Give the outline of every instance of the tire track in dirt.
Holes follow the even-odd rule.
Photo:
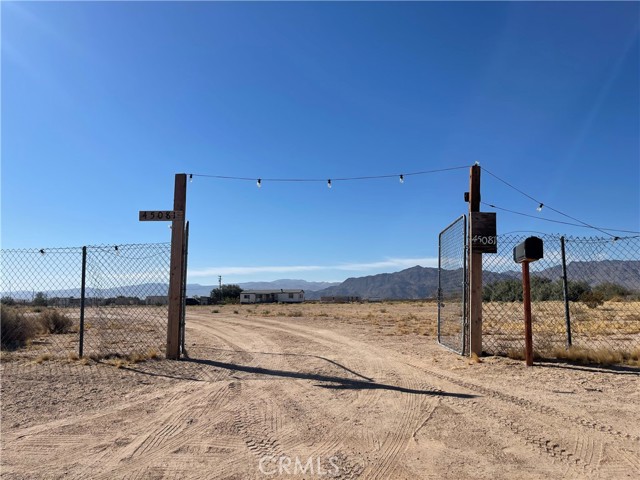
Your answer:
[[[340,418],[333,416],[334,427],[330,436],[319,441],[315,439],[313,449],[303,451],[305,442],[309,439],[301,435],[300,429],[292,429],[288,431],[278,432],[275,428],[263,425],[260,429],[252,428],[245,428],[243,432],[251,451],[259,458],[284,456],[291,458],[294,454],[299,455],[304,465],[309,458],[316,459],[327,459],[338,451],[349,429]],[[299,419],[301,418],[307,431],[319,432],[330,413],[326,411],[320,416],[290,395],[287,389],[281,388],[274,392],[270,392],[269,398],[279,396],[279,404],[293,404]],[[300,372],[300,354],[285,354],[280,357],[286,362],[282,367],[294,372]],[[319,386],[306,381],[297,382],[297,387],[305,396]],[[239,423],[243,425],[258,425],[263,419],[250,414]],[[356,468],[348,462],[346,458],[341,458],[341,472],[356,472]],[[368,401],[356,392],[356,399],[349,404],[354,407]],[[291,337],[285,339],[279,330],[276,335],[277,343],[287,343]],[[242,412],[266,412],[267,408],[250,407],[246,409]],[[276,418],[276,423],[283,423],[280,410]],[[318,360],[315,356],[305,355],[313,360]],[[332,478],[343,478],[341,475]],[[305,339],[305,343],[309,343],[309,339]]]
[[[403,403],[400,409],[402,413],[402,419],[397,430],[389,434],[380,442],[379,458],[376,467],[360,468],[359,472],[357,468],[350,469],[350,476],[353,477],[363,471],[366,478],[390,478],[397,466],[397,459],[400,453],[407,445],[418,425],[419,407],[423,404],[417,400],[418,395],[411,393],[402,393]],[[326,331],[320,331],[311,336],[307,330],[300,327],[289,328],[281,322],[269,320],[270,328],[274,328],[286,334],[291,334],[292,330],[299,336],[311,341],[333,347],[340,346],[350,354],[356,350],[362,353],[358,358],[362,361],[363,357],[369,357],[367,364],[378,366],[377,376],[382,376],[383,372],[378,355],[369,355],[367,346],[351,339],[344,341],[342,337],[337,337]],[[322,450],[316,450],[316,454],[327,455],[333,450],[340,448],[343,443],[340,439],[344,436],[339,434],[336,441],[324,445]],[[408,379],[398,375],[396,383],[402,383],[409,389],[416,389],[418,384],[414,374]],[[383,389],[373,389],[376,402],[380,399]],[[397,373],[398,369],[387,363],[387,370]],[[359,395],[366,402],[371,403],[371,396]],[[371,389],[365,392],[370,393]]]
[[[155,394],[144,395],[141,399],[111,408],[107,407],[99,413],[91,413],[31,427],[8,434],[4,440],[12,443],[21,454],[33,460],[32,468],[36,471],[44,465],[36,459],[46,459],[54,456],[65,461],[66,465],[74,465],[74,474],[81,478],[86,478],[94,473],[92,465],[88,465],[86,460],[88,450],[93,463],[99,463],[104,458],[109,456],[115,443],[116,447],[128,443],[127,434],[123,432],[115,439],[103,440],[101,435],[91,434],[96,431],[97,425],[112,425],[121,423],[131,415],[137,415],[147,404],[160,403],[166,396]],[[168,403],[175,403],[181,394],[173,387],[169,392]],[[180,387],[190,386],[195,382],[188,382]],[[108,432],[113,431],[106,427]]]
[[[402,397],[406,399],[399,409],[402,413],[402,419],[397,430],[387,435],[385,439],[379,441],[380,448],[377,471],[379,479],[395,470],[397,457],[408,443],[418,425],[418,417],[422,403],[417,400],[418,395],[403,392]],[[318,332],[314,335],[310,334],[308,330],[299,327],[289,328],[290,326],[276,321],[266,320],[263,325],[249,324],[254,329],[261,329],[275,335],[280,341],[287,342],[287,336],[302,338],[306,342],[311,342],[337,350],[346,350],[347,355],[352,354],[355,345],[361,352],[367,352],[368,348],[364,345],[356,344],[352,341],[345,342],[335,338],[325,338],[324,332]],[[337,452],[343,445],[345,436],[349,434],[352,429],[351,425],[344,425],[344,431],[338,432],[333,429],[331,438],[314,447],[313,454],[319,457],[325,457]],[[357,393],[357,403],[371,404],[372,400],[377,402],[383,392],[382,388],[359,389]],[[363,355],[358,356],[362,365],[374,366],[377,376],[367,372],[370,377],[380,376],[384,373],[378,355],[367,355],[367,362],[363,362]],[[251,447],[263,454],[274,451],[275,442],[268,441],[251,443]],[[363,470],[363,466],[355,464],[348,468],[350,478],[354,478]],[[409,388],[417,386],[417,380],[406,381],[399,376],[400,381]],[[246,327],[241,319],[234,319],[232,323]],[[291,363],[293,355],[284,357]],[[282,449],[282,445],[278,442],[278,446]],[[387,370],[394,367],[387,366]],[[357,371],[364,371],[361,367]]]
[[[634,456],[606,443],[606,439],[597,438],[603,435],[599,432],[593,432],[589,435],[585,436],[580,429],[576,430],[572,448],[568,447],[571,442],[563,438],[559,439],[545,433],[553,430],[557,425],[558,418],[545,416],[541,419],[529,416],[523,421],[519,422],[502,409],[497,409],[486,403],[486,399],[463,402],[459,399],[447,396],[442,398],[443,401],[463,413],[473,410],[471,421],[479,421],[483,418],[490,418],[499,425],[509,430],[516,437],[533,449],[546,456],[564,463],[567,467],[574,471],[578,477],[598,475],[607,472],[615,474],[605,478],[617,478],[618,474],[631,470],[636,475],[640,474],[640,462]],[[603,450],[608,447],[612,447],[612,452],[617,452],[617,456],[628,464],[625,468],[620,460],[604,469],[602,469],[596,456],[600,457]],[[435,386],[423,385],[434,390],[440,390]],[[441,375],[447,379],[452,378],[447,375]],[[507,395],[510,399],[515,396]],[[514,404],[519,407],[519,403]]]
[[[609,425],[604,424],[600,422],[580,416],[574,416],[567,414],[547,405],[542,405],[524,398],[502,392],[454,377],[434,370],[424,366],[419,366],[412,363],[403,362],[407,365],[422,371],[453,384],[473,392],[480,393],[507,403],[517,405],[520,407],[537,413],[562,419],[575,425],[603,433],[625,440],[640,442],[640,436],[634,434],[622,432]]]
[[[106,468],[107,472],[92,478],[105,479],[116,478],[135,471],[142,475],[149,468],[162,463],[162,459],[185,444],[189,439],[202,437],[207,427],[207,422],[202,420],[211,412],[217,412],[219,421],[226,415],[230,417],[232,412],[224,412],[220,408],[228,395],[234,397],[234,383],[229,384],[211,383],[198,391],[183,397],[173,409],[153,422],[157,426],[139,441],[118,452],[111,452],[110,460],[102,466]]]

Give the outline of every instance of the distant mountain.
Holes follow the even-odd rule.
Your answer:
[[[364,299],[376,298],[385,299],[410,299],[433,298],[437,297],[438,281],[438,269],[417,266],[398,272],[346,279],[342,284],[314,292],[306,292],[306,299],[318,299],[324,296],[359,296]],[[640,261],[605,260],[597,262],[572,262],[567,265],[568,278],[573,281],[584,281],[592,286],[606,282],[613,282],[633,291],[640,291]],[[521,278],[521,273],[517,271],[497,272],[483,271],[483,283],[487,285],[502,280]],[[442,279],[442,288],[447,291],[455,290],[462,283],[462,269],[447,272]],[[562,266],[555,266],[532,274],[532,275],[556,280],[562,277]]]
[[[85,293],[86,298],[114,298],[119,296],[145,298],[148,296],[164,296],[168,295],[168,284],[158,283],[147,283],[136,285],[124,285],[120,287],[108,288],[95,288],[87,287]],[[3,290],[2,296],[8,295],[15,299],[24,300],[32,300],[36,293],[41,292],[45,294],[49,298],[81,298],[81,293],[80,287],[73,289],[45,290],[25,290],[8,292]]]
[[[268,290],[291,289],[300,289],[305,290],[305,293],[323,289],[334,286],[339,285],[339,282],[310,282],[298,279],[281,279],[269,282],[249,282],[237,284],[244,290]],[[187,294],[189,297],[198,296],[209,296],[211,291],[219,286],[216,285],[187,284]]]
[[[412,299],[433,298],[437,297],[438,281],[438,269],[416,266],[394,273],[388,273],[348,279],[341,283],[309,282],[302,280],[278,280],[271,282],[253,282],[239,284],[244,289],[303,289],[308,300],[318,299],[323,296],[358,296],[364,299],[376,298],[385,299]],[[584,281],[593,286],[607,282],[613,282],[633,291],[640,292],[640,261],[605,260],[596,262],[572,262],[567,265],[568,276],[571,281]],[[148,296],[162,296],[168,294],[168,285],[161,283],[149,283],[145,284],[100,289],[88,288],[85,296],[105,298],[121,296],[144,298]],[[483,283],[487,285],[502,280],[520,278],[521,273],[515,270],[504,272],[483,271]],[[462,285],[462,269],[447,272],[442,279],[442,288],[448,291],[453,291]],[[215,285],[188,284],[187,289],[187,296],[208,296]],[[72,289],[42,291],[49,297],[80,298],[80,288]],[[531,275],[556,280],[561,278],[562,271],[559,265],[536,272]],[[9,295],[16,299],[31,300],[37,291],[22,291],[2,292],[2,296]]]
[[[628,289],[634,291],[640,291],[640,261],[636,260],[627,261],[619,260],[602,260],[604,261],[592,262],[573,261],[567,264],[567,276],[570,280],[577,281],[585,281],[592,287],[598,284],[609,282],[623,286]],[[552,279],[557,279],[562,277],[562,267],[559,265],[543,270],[540,275]]]
[[[269,282],[250,282],[238,284],[244,290],[258,290],[281,289],[301,289],[306,291],[315,291],[339,285],[341,282],[309,282],[304,280],[286,279],[282,279]]]

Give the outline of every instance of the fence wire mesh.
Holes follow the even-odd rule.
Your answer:
[[[462,216],[439,234],[438,306],[438,343],[458,353],[464,353],[466,341],[465,315],[466,303],[466,217]]]
[[[83,247],[11,250],[0,250],[2,305],[1,345],[3,362],[32,362],[55,358],[77,358],[81,353],[96,358],[162,354],[165,350],[170,252],[170,243],[85,247],[86,254],[84,311],[82,307]]]
[[[624,353],[640,350],[640,237],[614,239],[608,238],[563,237],[559,235],[537,235],[544,240],[544,258],[530,264],[534,351],[541,356],[551,356],[569,346],[595,351],[602,350]],[[486,353],[518,356],[524,350],[524,332],[521,272],[512,255],[513,248],[529,235],[509,234],[498,237],[498,253],[494,255],[483,255],[483,348]],[[563,239],[566,270],[566,303],[563,267]]]

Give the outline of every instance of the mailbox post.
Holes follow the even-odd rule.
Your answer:
[[[525,360],[527,366],[533,366],[533,347],[532,332],[531,309],[529,263],[543,258],[543,240],[537,237],[528,237],[525,241],[514,247],[513,253],[514,261],[522,265],[523,296],[525,331]]]

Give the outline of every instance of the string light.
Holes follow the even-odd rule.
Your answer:
[[[192,183],[193,181],[193,174],[190,174],[189,177],[189,182]]]
[[[261,180],[262,179],[258,178],[256,183],[258,188],[261,188]]]
[[[605,230],[628,233],[633,234],[640,234],[640,231],[635,231],[618,229],[602,227],[595,227],[589,226],[579,223],[574,223],[565,221],[550,219],[538,216],[516,211],[495,205],[487,202],[481,201],[480,204],[499,210],[518,215],[554,223],[560,224],[580,227],[585,228],[594,228],[605,233],[613,238],[621,239],[623,237],[616,237],[608,232],[604,232]]]
[[[45,251],[46,250],[42,249],[38,251],[40,252],[39,253],[44,256],[45,255]]]
[[[114,246],[114,248],[117,256],[118,255],[120,254],[118,246],[116,246],[118,245]]]
[[[496,175],[484,167],[484,171],[498,180],[509,187],[538,204],[537,210],[540,212],[545,205],[537,199],[523,191],[519,189],[510,183]],[[572,220],[580,223],[582,226],[596,230],[597,230],[611,237],[615,236],[601,228],[594,226],[574,217],[567,214],[546,204],[546,208],[556,213]]]
[[[397,178],[400,176],[403,181],[405,177],[410,176],[425,175],[435,173],[464,169],[468,169],[469,165],[461,166],[451,167],[414,172],[399,174],[393,174],[366,176],[333,178],[333,181],[358,181],[389,178]],[[257,180],[268,182],[327,182],[327,180],[320,178],[263,178]],[[215,175],[191,173],[189,177],[201,177],[227,180],[256,181],[256,177],[245,177],[231,176]]]
[[[403,184],[404,182],[404,175],[402,174],[400,174],[399,179],[400,183]]]
[[[327,182],[327,186],[330,190],[332,188],[332,184],[331,179],[328,179]]]

